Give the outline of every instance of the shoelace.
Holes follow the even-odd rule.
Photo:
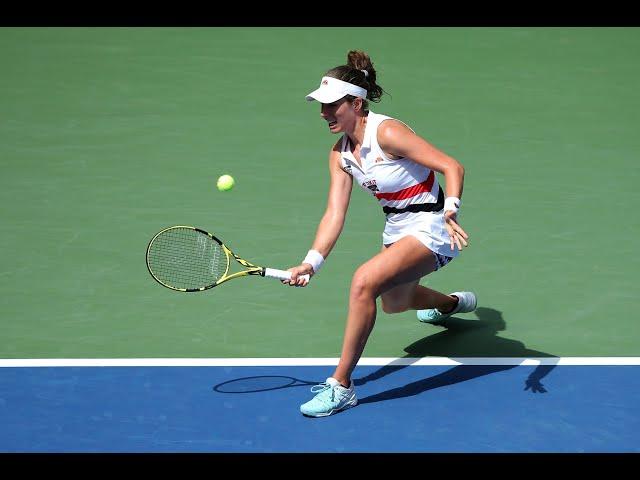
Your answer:
[[[330,401],[333,401],[335,397],[335,390],[330,384],[326,383],[322,383],[311,387],[311,392],[314,393],[318,394],[330,389],[331,390],[331,394]],[[324,400],[324,397],[320,397],[320,399]]]
[[[335,394],[335,391],[333,387],[327,383],[321,383],[318,385],[314,385],[311,389],[311,393],[318,393],[323,392],[326,390],[331,389],[331,399],[332,401]]]
[[[329,384],[325,383],[320,383],[322,384],[318,384],[311,387],[311,392],[314,393],[318,393],[331,387]]]
[[[430,319],[434,319],[439,317],[442,315],[437,309],[433,308],[433,309],[428,310],[426,314],[426,317]]]

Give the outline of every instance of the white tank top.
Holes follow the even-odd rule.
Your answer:
[[[356,160],[352,152],[348,136],[343,135],[341,150],[341,162],[343,170],[350,174],[359,185],[374,196],[379,201],[381,208],[393,209],[387,215],[382,241],[386,245],[393,243],[410,234],[417,236],[426,246],[436,253],[452,257],[458,256],[459,251],[451,249],[449,236],[444,225],[443,210],[441,206],[435,211],[401,211],[408,208],[415,208],[420,205],[442,202],[443,194],[434,172],[428,168],[415,162],[409,158],[391,159],[382,151],[377,140],[378,126],[384,121],[393,118],[369,111],[363,140],[360,151],[361,166]]]

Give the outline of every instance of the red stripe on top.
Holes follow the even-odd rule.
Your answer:
[[[381,193],[379,192],[375,194],[376,198],[388,200],[399,200],[409,198],[424,192],[430,192],[434,182],[435,176],[433,171],[431,171],[427,179],[423,182],[395,192]]]

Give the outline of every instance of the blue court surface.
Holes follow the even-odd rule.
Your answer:
[[[360,402],[358,406],[327,418],[310,419],[299,414],[299,405],[311,398],[310,387],[333,372],[333,366],[156,366],[0,367],[0,452],[129,452],[298,453],[375,452],[398,453],[517,453],[640,452],[640,366],[631,365],[433,365],[357,366],[354,377]]]

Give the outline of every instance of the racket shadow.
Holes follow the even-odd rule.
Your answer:
[[[301,380],[293,377],[278,375],[264,375],[260,376],[252,376],[239,378],[226,381],[213,386],[213,390],[219,393],[234,394],[240,394],[253,393],[277,390],[286,388],[315,385],[322,382]]]
[[[497,336],[498,332],[506,329],[506,323],[500,311],[485,307],[478,307],[475,312],[478,320],[452,317],[435,326],[445,327],[445,331],[423,338],[404,348],[406,355],[402,358],[418,360],[425,356],[490,358],[492,357],[537,358],[541,357],[558,358],[555,355],[527,348],[523,342]],[[399,387],[388,390],[360,399],[359,404],[371,403],[416,395],[429,390],[467,381],[494,373],[512,369],[519,365],[466,365],[462,364],[436,375]],[[529,390],[533,393],[545,393],[548,391],[540,381],[554,369],[556,365],[538,365],[524,381],[524,390]],[[411,365],[395,365],[391,364],[382,367],[368,375],[353,380],[357,387],[380,379]]]

